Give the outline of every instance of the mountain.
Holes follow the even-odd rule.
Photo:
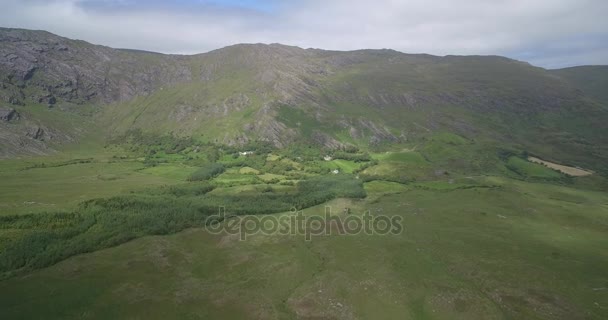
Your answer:
[[[88,117],[78,117],[75,115],[91,112],[86,108],[92,105],[103,105],[117,101],[127,100],[139,95],[149,94],[160,86],[190,80],[190,74],[180,57],[113,49],[64,38],[42,31],[35,31],[16,29],[0,29],[0,100],[3,110],[15,110],[22,115],[19,121],[3,122],[0,131],[0,155],[5,156],[46,153],[59,144],[76,140],[81,136],[89,125]]]
[[[381,148],[393,146],[415,147],[439,133],[446,132],[497,148],[525,150],[539,156],[604,172],[608,151],[607,121],[608,105],[602,86],[606,67],[587,67],[559,70],[546,70],[518,61],[496,56],[439,56],[406,54],[392,50],[329,51],[294,47],[277,44],[240,44],[197,55],[181,56],[110,48],[64,38],[46,32],[15,29],[0,29],[0,114],[13,114],[12,119],[0,120],[0,156],[7,157],[51,152],[70,142],[80,141],[87,135],[100,135],[107,138],[118,137],[134,129],[153,134],[171,134],[219,144],[242,145],[258,140],[268,141],[277,147],[304,145],[333,149],[354,145],[360,148]]]

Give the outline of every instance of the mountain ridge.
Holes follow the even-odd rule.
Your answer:
[[[0,29],[0,99],[6,108],[14,109],[22,116],[19,121],[4,122],[0,128],[0,155],[6,157],[53,152],[62,145],[78,141],[93,127],[100,128],[99,133],[111,138],[135,129],[154,134],[171,134],[219,144],[242,145],[259,140],[281,147],[296,144],[310,144],[322,148],[336,149],[352,145],[364,148],[418,143],[434,132],[450,132],[472,139],[490,140],[508,147],[528,148],[546,156],[579,163],[587,153],[594,156],[589,167],[594,168],[606,155],[603,121],[608,113],[605,101],[581,87],[584,80],[574,81],[558,71],[548,70],[520,61],[498,56],[435,56],[424,54],[408,54],[389,49],[367,49],[352,51],[330,51],[277,44],[239,44],[195,55],[171,55],[105,47],[65,38],[48,33],[19,29]]]

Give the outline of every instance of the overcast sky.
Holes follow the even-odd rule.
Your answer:
[[[591,64],[608,64],[608,0],[325,0],[64,0],[0,0],[0,26],[47,30],[60,35],[119,48],[129,48],[170,53],[188,54],[205,52],[236,43],[280,43],[305,47],[345,50],[368,48],[389,48],[409,53],[428,53],[438,55],[496,54],[527,61],[535,65],[550,68]]]

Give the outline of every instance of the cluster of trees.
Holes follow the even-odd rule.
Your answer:
[[[301,144],[295,143],[297,144],[291,144],[288,148],[281,150],[282,154],[288,158],[294,161],[310,161],[318,159],[322,154],[321,150],[313,145],[307,144]]]
[[[210,143],[204,143],[197,141],[190,137],[180,137],[172,135],[162,135],[150,133],[145,133],[138,129],[133,129],[128,131],[123,135],[118,137],[111,141],[111,143],[124,146],[130,150],[146,157],[145,164],[148,166],[155,166],[158,164],[168,162],[164,157],[169,154],[181,154],[186,162],[192,165],[198,165],[218,161],[221,155],[221,147]]]
[[[497,154],[500,159],[506,162],[509,158],[513,156],[518,157],[525,159],[527,159],[530,155],[527,150],[524,150],[520,152],[510,149],[502,149],[502,148],[497,150]]]
[[[9,241],[0,244],[0,278],[10,276],[22,270],[30,270],[47,266],[73,255],[92,251],[119,244],[137,237],[173,233],[187,228],[204,226],[209,216],[217,213],[219,207],[225,207],[227,212],[233,214],[255,214],[287,211],[294,207],[301,209],[320,204],[336,197],[349,197],[360,198],[366,195],[361,181],[350,175],[317,176],[298,183],[295,192],[277,192],[270,188],[258,194],[237,195],[216,195],[208,192],[214,189],[211,184],[204,182],[188,183],[181,185],[149,190],[143,192],[103,199],[97,199],[84,202],[72,213],[43,213],[27,215],[0,216],[0,228],[17,230],[18,235]]]
[[[282,161],[278,160],[274,161],[267,161],[267,154],[261,154],[254,151],[254,154],[243,156],[236,155],[233,159],[227,161],[223,161],[224,166],[228,168],[239,167],[251,167],[261,172],[259,173],[287,174],[292,171],[296,170],[293,164],[286,161]]]
[[[364,198],[366,195],[362,182],[351,175],[332,175],[330,176],[320,176],[314,177],[298,182],[296,186],[296,192],[285,193],[274,192],[272,188],[264,190],[261,194],[249,195],[207,195],[201,199],[205,206],[209,208],[225,207],[229,213],[238,215],[245,214],[256,214],[289,211],[292,208],[302,209],[320,204],[338,197],[359,198]]]
[[[131,239],[147,235],[165,234],[179,231],[190,227],[201,226],[210,212],[203,212],[191,201],[184,201],[172,196],[130,195],[105,199],[94,200],[85,203],[76,211],[70,214],[60,213],[44,213],[23,217],[19,216],[0,219],[0,227],[20,230],[20,236],[5,244],[0,252],[0,277],[7,277],[21,270],[30,270],[47,266],[73,255],[93,251],[126,242]]]
[[[223,164],[219,163],[212,163],[203,166],[199,168],[195,171],[188,177],[188,181],[200,181],[209,180],[223,173],[226,169]]]
[[[368,168],[379,164],[379,161],[376,159],[372,159],[372,160],[361,165],[357,168],[353,170],[353,173],[356,174],[362,172]]]
[[[313,161],[306,164],[305,168],[305,172],[309,173],[318,174],[326,174],[330,173],[331,169],[328,167],[323,165],[317,161]]]
[[[38,163],[24,168],[21,170],[25,170],[39,168],[46,168],[59,167],[72,165],[77,164],[82,164],[89,163],[93,162],[94,158],[88,158],[84,159],[73,159],[65,161],[58,162],[52,163]]]
[[[360,179],[364,182],[377,181],[382,181],[395,182],[403,184],[405,184],[417,181],[413,178],[410,178],[404,175],[397,175],[387,176],[381,175],[365,174],[361,174],[359,175]]]
[[[162,193],[167,193],[177,197],[194,196],[200,196],[205,194],[213,190],[215,186],[207,182],[201,183],[191,183],[184,185],[164,187],[161,190]]]
[[[333,153],[333,158],[335,159],[339,159],[348,160],[356,162],[365,162],[370,161],[372,160],[371,156],[367,153],[360,154],[356,153],[351,153],[339,151]]]
[[[224,172],[226,167],[221,163],[211,163],[201,167],[196,171],[191,174],[188,179],[190,181],[198,181],[209,180]]]
[[[189,147],[196,145],[195,141],[190,137],[179,137],[172,135],[162,135],[150,133],[145,133],[139,129],[131,129],[121,136],[116,138],[110,142],[117,144],[124,144],[126,143],[130,145],[132,151],[136,151],[148,153],[164,152],[168,154],[173,153],[178,153]]]

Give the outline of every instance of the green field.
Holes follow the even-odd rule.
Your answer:
[[[188,170],[187,168],[179,169],[166,167],[146,168],[140,163],[134,162],[92,162],[86,163],[44,168],[36,168],[7,172],[0,172],[0,194],[1,214],[28,213],[73,209],[81,202],[90,199],[115,195],[142,188],[178,183]]]
[[[0,231],[0,261],[4,280],[0,281],[0,307],[2,319],[104,317],[186,318],[335,319],[366,318],[389,319],[602,319],[608,316],[608,298],[606,294],[608,255],[608,194],[596,190],[598,176],[565,180],[558,172],[513,156],[495,164],[498,174],[469,176],[460,173],[463,165],[434,159],[432,154],[450,152],[456,155],[478,146],[450,135],[440,135],[416,150],[390,151],[361,155],[340,155],[361,161],[337,159],[330,161],[288,159],[289,151],[238,157],[220,154],[218,164],[209,163],[206,155],[192,157],[192,148],[154,154],[153,161],[138,154],[149,149],[116,145],[90,158],[61,157],[1,162],[3,218]],[[335,216],[362,215],[368,211],[373,215],[401,216],[405,232],[397,235],[323,235],[306,242],[303,235],[249,235],[245,242],[234,235],[208,233],[203,220],[223,205],[231,213],[284,216],[292,205],[300,203],[305,215],[322,215],[328,205]],[[98,199],[83,206],[88,199]]]
[[[549,168],[540,164],[534,163],[527,160],[516,157],[509,157],[507,164],[507,168],[524,177],[546,179],[559,179],[564,177],[561,173],[555,170]]]
[[[250,318],[279,319],[302,318],[449,319],[577,319],[602,319],[608,316],[606,291],[608,257],[607,246],[608,196],[604,193],[578,190],[567,187],[525,182],[503,178],[494,178],[484,182],[501,188],[475,188],[446,190],[404,189],[372,201],[335,200],[328,203],[338,215],[343,206],[352,207],[355,215],[369,209],[374,214],[398,215],[403,217],[405,232],[397,236],[319,236],[308,242],[297,236],[255,235],[246,241],[227,235],[212,235],[201,229],[193,229],[169,236],[144,237],[116,247],[70,258],[51,267],[0,282],[0,307],[5,318],[73,318],[144,317],[154,319],[175,318]],[[374,183],[369,183],[369,191],[380,192],[400,189]],[[322,214],[324,205],[304,210],[305,214]]]

